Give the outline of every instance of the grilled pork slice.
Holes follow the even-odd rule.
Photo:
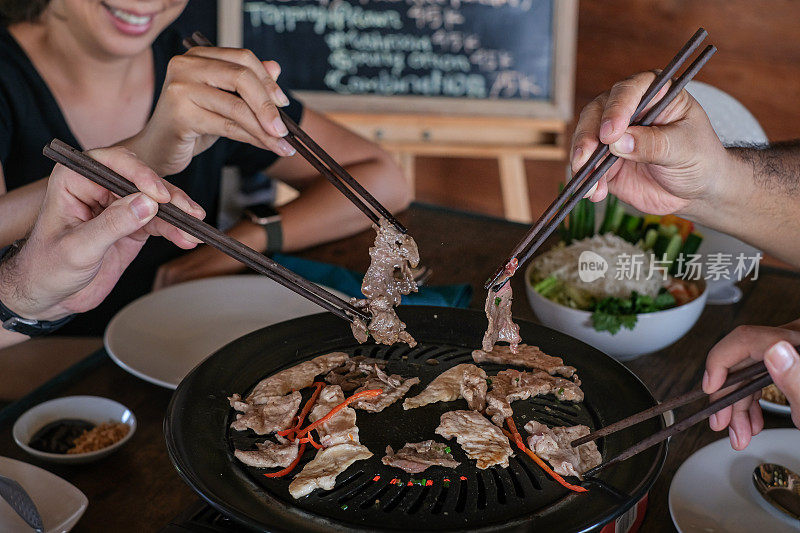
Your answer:
[[[485,371],[474,365],[466,363],[457,365],[447,370],[435,378],[419,395],[405,399],[403,405],[404,410],[420,407],[431,403],[452,401],[462,398],[466,399],[470,409],[480,411],[484,409],[485,405],[487,384]]]
[[[586,425],[579,425],[568,427],[549,427],[537,421],[531,421],[525,425],[525,429],[531,434],[528,440],[529,447],[542,459],[549,462],[555,472],[566,476],[570,475],[579,477],[588,470],[602,463],[602,457],[598,450],[595,442],[589,442],[574,448],[569,444],[576,439],[589,434],[590,430]]]
[[[478,469],[484,469],[498,464],[505,468],[509,465],[508,459],[512,454],[512,450],[507,438],[498,427],[489,422],[484,416],[475,411],[460,410],[445,413],[441,415],[440,424],[434,432],[448,439],[454,437],[470,459],[476,459]]]
[[[363,445],[356,443],[344,443],[319,450],[314,458],[306,464],[289,485],[289,492],[296,499],[305,496],[317,489],[331,490],[335,485],[336,477],[357,461],[370,458],[373,454]]]
[[[523,367],[546,372],[552,375],[558,374],[568,378],[573,376],[576,370],[573,366],[564,365],[563,359],[545,354],[538,347],[519,343],[516,353],[511,350],[510,346],[496,345],[489,351],[481,350],[473,350],[472,356],[475,363],[493,363]]]
[[[387,361],[380,359],[370,358],[363,356],[355,356],[346,361],[343,365],[330,371],[324,378],[327,383],[340,386],[344,392],[348,392],[352,391],[364,385],[374,372],[374,367],[376,366],[381,369],[385,368]]]
[[[408,443],[395,454],[391,446],[386,446],[386,455],[382,459],[383,464],[398,468],[412,474],[416,474],[422,472],[431,466],[441,466],[449,468],[456,468],[460,463],[454,460],[447,445],[430,440],[414,443]]]
[[[349,359],[348,355],[342,352],[334,352],[322,355],[271,375],[259,382],[247,398],[248,403],[257,405],[268,402],[270,397],[281,396],[313,385],[314,379],[317,375],[324,374],[343,364]]]
[[[513,297],[511,285],[508,281],[497,293],[490,289],[485,304],[485,311],[488,321],[488,326],[483,338],[482,349],[489,353],[498,341],[510,342],[510,351],[516,353],[517,345],[522,341],[519,332],[519,326],[513,322],[511,309]]]
[[[231,425],[232,430],[243,431],[249,428],[258,434],[262,435],[286,429],[291,425],[293,418],[297,412],[303,397],[298,390],[284,396],[272,396],[263,398],[262,403],[257,405],[242,400],[240,395],[235,394],[229,398],[230,404],[235,410],[240,411]]]
[[[359,443],[358,427],[356,425],[356,412],[352,407],[347,406],[317,428],[320,440],[320,444],[324,447],[329,447],[344,443]],[[322,418],[330,412],[333,408],[345,401],[343,390],[337,385],[328,385],[322,389],[315,405],[309,415],[310,422],[314,422]]]
[[[510,404],[514,401],[527,399],[532,396],[552,394],[561,401],[582,402],[584,397],[583,392],[575,382],[566,379],[552,376],[545,372],[540,371],[531,373],[511,369],[500,372],[491,378],[492,388],[487,395],[487,407],[485,412],[497,426],[502,426],[505,419],[512,416],[513,412]]]
[[[292,442],[286,441],[282,443],[278,443],[270,441],[262,443],[256,443],[256,450],[249,451],[235,450],[234,455],[237,459],[246,465],[258,468],[275,468],[277,467],[286,468],[297,458],[299,445],[297,441]]]
[[[380,389],[383,391],[380,395],[372,397],[360,398],[351,404],[353,408],[373,412],[379,412],[403,397],[412,386],[419,383],[419,378],[415,377],[407,379],[402,378],[400,375],[393,375],[389,376],[375,365],[372,375],[364,385],[354,392],[355,394],[365,390]]]

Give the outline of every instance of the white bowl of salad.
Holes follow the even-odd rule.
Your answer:
[[[688,273],[687,260],[696,251],[703,237],[694,232],[691,223],[675,217],[640,217],[625,213],[612,196],[607,206],[605,217],[596,231],[593,207],[588,201],[582,201],[570,215],[567,223],[561,228],[562,242],[535,258],[525,271],[526,289],[531,308],[544,325],[573,336],[620,360],[627,360],[665,348],[680,339],[694,326],[706,304],[707,293],[704,281],[680,279],[679,275]]]

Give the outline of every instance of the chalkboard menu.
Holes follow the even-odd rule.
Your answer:
[[[474,114],[516,114],[531,115],[531,109],[542,111],[557,105],[562,93],[572,91],[572,66],[574,50],[574,14],[563,15],[564,5],[575,7],[572,0],[245,0],[241,4],[241,45],[252,50],[263,59],[274,59],[283,66],[281,83],[294,90],[313,95],[328,108],[350,108],[403,111],[410,109]],[[557,36],[572,23],[572,36]],[[558,46],[567,48],[559,61]]]

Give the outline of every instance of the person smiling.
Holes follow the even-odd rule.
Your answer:
[[[0,247],[27,235],[39,211],[52,165],[41,153],[42,147],[54,137],[85,150],[118,144],[128,149],[158,174],[183,190],[205,210],[212,225],[218,210],[221,169],[227,165],[239,167],[244,176],[261,171],[302,191],[299,198],[280,208],[280,222],[275,230],[244,219],[227,231],[231,236],[260,251],[292,251],[350,235],[368,227],[370,221],[299,156],[283,138],[288,133],[277,111],[281,107],[391,211],[401,210],[409,203],[409,189],[387,152],[308,109],[277,87],[280,66],[272,61],[261,61],[246,49],[194,48],[183,54],[182,36],[170,25],[185,8],[188,0],[0,0],[0,160],[0,194],[7,193],[0,207]],[[186,254],[163,239],[150,239],[106,300],[93,311],[78,317],[63,330],[71,334],[101,334],[107,321],[125,304],[152,289],[187,280],[235,272],[242,268],[237,262],[204,245]]]

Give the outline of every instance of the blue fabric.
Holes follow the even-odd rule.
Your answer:
[[[275,253],[272,257],[276,262],[311,281],[337,290],[351,297],[364,298],[361,289],[363,274],[338,266],[279,253]],[[468,307],[472,296],[472,287],[468,284],[456,284],[458,285],[426,286],[419,287],[419,292],[406,295],[402,297],[402,304],[415,305],[425,305],[449,307]]]

